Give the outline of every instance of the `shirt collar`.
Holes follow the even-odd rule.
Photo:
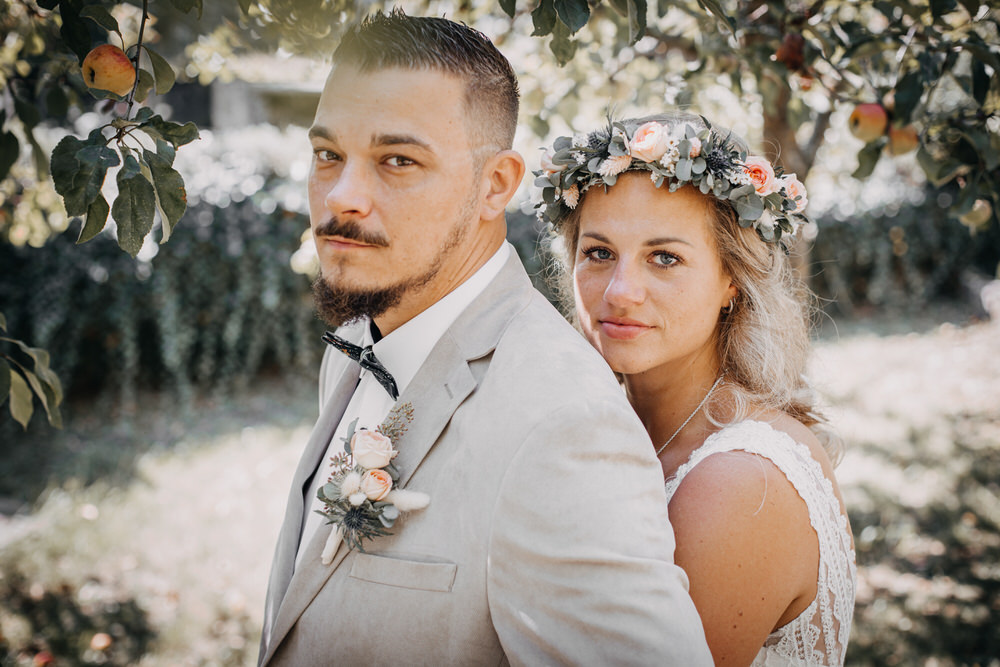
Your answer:
[[[362,346],[372,345],[373,351],[378,359],[393,376],[400,394],[404,392],[440,338],[458,317],[483,291],[500,272],[512,252],[512,246],[505,241],[491,258],[470,277],[444,297],[390,333],[373,345],[369,319],[363,329]]]

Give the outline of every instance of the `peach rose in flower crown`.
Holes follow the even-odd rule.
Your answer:
[[[653,162],[661,158],[669,147],[670,135],[666,127],[656,122],[648,122],[639,127],[635,132],[629,144],[630,157],[649,163]]]
[[[391,439],[376,430],[358,430],[351,439],[351,451],[355,463],[369,470],[379,469],[388,465],[397,454],[393,448]]]
[[[808,203],[807,195],[805,187],[797,178],[795,174],[790,174],[779,179],[779,188],[784,188],[785,192],[787,198],[795,202],[795,208],[789,212],[800,212],[804,210]]]
[[[779,186],[772,166],[769,161],[765,158],[757,156],[748,156],[744,163],[745,173],[749,176],[751,183],[754,187],[757,194],[764,196],[776,192]]]
[[[561,172],[565,167],[567,165],[558,164],[554,163],[553,160],[554,154],[549,150],[547,149],[543,151],[540,161],[541,167],[548,174]]]
[[[369,470],[363,475],[360,486],[361,490],[369,500],[375,502],[383,499],[391,491],[392,485],[392,480],[390,476],[386,471],[378,469],[379,470]]]

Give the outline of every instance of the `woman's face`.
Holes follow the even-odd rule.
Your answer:
[[[645,172],[623,174],[614,186],[606,190],[600,186],[591,187],[579,209],[578,246],[574,261],[574,284],[577,313],[585,335],[616,372],[631,375],[662,368],[676,373],[699,363],[716,364],[715,338],[720,312],[738,292],[724,273],[710,228],[712,214],[706,197],[688,185],[672,193],[665,187],[656,189]]]

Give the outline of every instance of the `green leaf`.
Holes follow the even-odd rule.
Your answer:
[[[7,399],[10,393],[11,383],[10,366],[5,359],[0,358],[0,405],[2,405]]]
[[[12,132],[2,132],[0,135],[0,180],[6,177],[10,169],[17,160],[19,156],[20,146],[18,139]]]
[[[6,331],[7,329],[6,316],[2,313],[0,313],[0,330]]]
[[[175,8],[184,13],[188,13],[193,9],[197,9],[197,15],[200,21],[202,14],[202,0],[170,0]],[[249,11],[249,0],[240,0],[240,5],[244,12]],[[243,6],[245,2],[246,7]]]
[[[751,193],[736,200],[731,200],[737,212],[742,220],[754,221],[760,218],[764,210],[764,203],[760,196],[755,193]]]
[[[553,36],[549,46],[557,61],[560,66],[567,64],[574,56],[578,46],[576,42],[570,38],[569,28],[559,21],[553,29]]]
[[[107,219],[110,212],[110,207],[103,195],[99,195],[88,207],[84,226],[82,227],[76,243],[81,244],[90,240],[102,231],[106,225]]]
[[[79,9],[80,3],[74,0],[60,0],[59,8],[62,24],[59,32],[65,43],[77,56],[81,65],[83,60],[91,48],[91,41],[88,23],[81,18]]]
[[[952,11],[956,8],[957,4],[956,0],[930,0],[930,9],[935,20]]]
[[[500,3],[501,8],[510,18],[514,18],[515,12],[515,0],[500,0],[499,5]]]
[[[172,144],[175,148],[186,144],[199,137],[198,127],[191,121],[183,125],[165,120],[157,114],[139,125],[139,128],[155,139],[162,139]]]
[[[52,117],[61,118],[65,117],[68,111],[69,105],[69,99],[64,89],[60,85],[56,84],[51,86],[48,90],[45,97],[45,102],[47,114]]]
[[[21,120],[26,129],[31,129],[38,125],[41,119],[41,115],[39,110],[36,105],[32,102],[15,95],[14,98],[14,106],[16,114]]]
[[[162,219],[163,234],[161,242],[166,242],[169,238],[174,227],[178,224],[186,209],[186,192],[183,179],[179,173],[171,167],[170,162],[155,153],[147,150],[144,154],[145,160],[149,166],[156,195],[156,203]]]
[[[22,377],[13,368],[9,368],[10,390],[9,394],[10,402],[9,408],[11,416],[25,429],[26,429],[33,413],[33,398],[32,393],[28,385]]]
[[[81,10],[79,15],[84,18],[89,18],[108,31],[117,33],[121,36],[121,32],[117,20],[103,7],[99,5],[89,5]]]
[[[590,8],[587,0],[554,0],[554,7],[558,17],[565,26],[569,28],[571,34],[575,33],[587,24],[590,17]]]
[[[731,33],[735,34],[736,25],[735,20],[728,16],[720,3],[715,0],[698,0],[698,4],[707,10],[718,19],[725,23]]]
[[[34,393],[37,395],[45,410],[50,423],[54,422],[52,408],[56,407],[54,403],[54,398],[51,392],[46,393],[46,388],[35,373],[20,366],[20,369]],[[49,400],[51,396],[53,400],[51,406]],[[57,419],[61,420],[58,416],[58,411],[56,411]]]
[[[50,170],[56,192],[65,198],[68,192],[72,191],[74,179],[80,168],[80,164],[75,155],[85,146],[84,142],[72,135],[67,135],[57,143],[51,155]]]
[[[920,70],[915,70],[908,73],[899,79],[896,85],[893,96],[895,104],[894,113],[898,123],[905,124],[909,122],[913,111],[920,101],[924,91],[924,78]]]
[[[118,228],[118,240],[120,247],[135,258],[141,248],[145,237],[152,229],[155,207],[155,192],[152,186],[141,173],[138,161],[130,155],[126,158],[124,167],[119,171],[117,179],[119,193],[112,205],[112,214]]]
[[[174,85],[176,78],[175,72],[169,63],[159,54],[154,50],[144,47],[144,49],[152,65],[156,93],[162,95],[169,91]]]
[[[57,192],[62,195],[67,213],[72,216],[86,215],[89,205],[101,194],[108,166],[117,166],[119,162],[117,152],[105,146],[80,142],[80,147],[73,156],[76,165],[75,172],[72,176],[72,184],[67,188],[63,181],[63,189],[56,185]],[[70,163],[65,160],[65,156],[60,155],[59,159],[65,161],[65,166],[60,167],[60,179],[64,181],[65,177],[63,173]],[[55,182],[56,172],[55,161],[56,157],[54,150],[53,157],[53,177]],[[64,139],[56,148],[63,144]]]
[[[858,166],[852,175],[855,179],[863,180],[872,174],[880,156],[883,142],[876,141],[866,145],[858,152]]]
[[[977,103],[981,106],[985,104],[986,98],[989,91],[991,81],[984,64],[977,60],[973,60],[971,64],[972,68],[972,94]]]
[[[557,17],[555,9],[553,4],[553,0],[540,0],[539,4],[531,13],[534,29],[531,36],[544,36],[551,33],[556,23]]]
[[[647,0],[627,0],[629,33],[629,45],[635,44],[644,35],[647,23],[646,17],[647,11]]]
[[[138,79],[135,88],[134,100],[140,102],[144,101],[155,86],[154,76],[144,69],[138,69]]]

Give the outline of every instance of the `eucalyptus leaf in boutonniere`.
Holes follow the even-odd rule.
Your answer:
[[[393,408],[383,423],[373,430],[356,429],[357,420],[351,423],[344,439],[344,451],[333,458],[334,470],[328,482],[318,489],[317,495],[324,507],[317,511],[327,518],[332,527],[320,559],[325,566],[331,564],[341,544],[346,544],[348,548],[364,551],[364,542],[388,534],[402,513],[422,509],[428,505],[430,499],[427,494],[398,488],[399,472],[392,462],[398,453],[393,444],[406,430],[412,419],[412,404],[406,403]]]

